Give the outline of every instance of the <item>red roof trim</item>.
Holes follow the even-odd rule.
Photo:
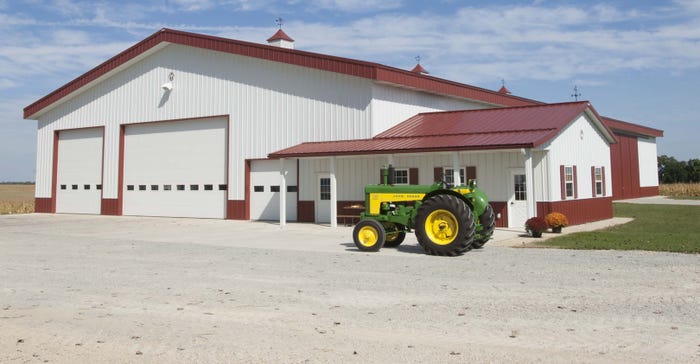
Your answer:
[[[537,101],[515,96],[500,94],[494,91],[434,77],[418,74],[409,71],[374,63],[273,46],[169,29],[164,28],[131,47],[24,108],[24,119],[29,118],[58,101],[118,67],[163,42],[195,47],[257,58],[365,78],[430,92],[465,98],[496,105],[511,106],[542,104]]]
[[[654,137],[663,137],[663,130],[656,129],[619,120],[608,117],[602,117],[602,122],[611,129],[616,132],[628,133],[645,136]]]
[[[286,34],[282,29],[279,29],[274,35],[267,39],[268,43],[269,42],[277,40],[283,40],[291,42],[294,42],[294,39],[293,39]]]

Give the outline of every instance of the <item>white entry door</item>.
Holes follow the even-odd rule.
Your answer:
[[[530,192],[526,190],[526,177],[524,169],[512,169],[510,175],[510,197],[508,203],[508,226],[511,228],[524,228],[525,221],[527,220],[527,194]]]
[[[327,174],[320,174],[317,179],[318,183],[317,186],[315,204],[315,219],[316,223],[330,223],[330,203],[331,197],[330,176]]]
[[[64,131],[60,131],[58,137],[57,176],[56,213],[73,213],[100,214],[101,210],[102,167],[103,151],[103,128],[89,128]]]

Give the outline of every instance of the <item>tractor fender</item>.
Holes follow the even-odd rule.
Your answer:
[[[421,202],[424,202],[434,196],[439,195],[446,194],[455,196],[466,203],[469,208],[473,211],[474,207],[472,203],[463,195],[459,193],[452,190],[446,189],[437,189],[426,194]]]

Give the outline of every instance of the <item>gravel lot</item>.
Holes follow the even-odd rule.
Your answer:
[[[455,258],[425,256],[412,236],[398,249],[388,249],[372,254],[355,251],[349,226],[335,229],[314,225],[289,224],[284,231],[274,224],[211,220],[32,214],[0,216],[0,362],[128,362],[161,363],[186,362],[301,363],[305,362],[396,363],[455,362],[700,363],[700,256],[665,253],[510,248],[496,245]]]

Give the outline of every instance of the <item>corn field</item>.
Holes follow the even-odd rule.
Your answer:
[[[9,214],[15,214],[34,213],[34,185],[20,184],[0,184],[0,215]]]
[[[700,183],[676,183],[672,184],[661,184],[659,187],[659,194],[664,196],[673,197],[700,197]]]

